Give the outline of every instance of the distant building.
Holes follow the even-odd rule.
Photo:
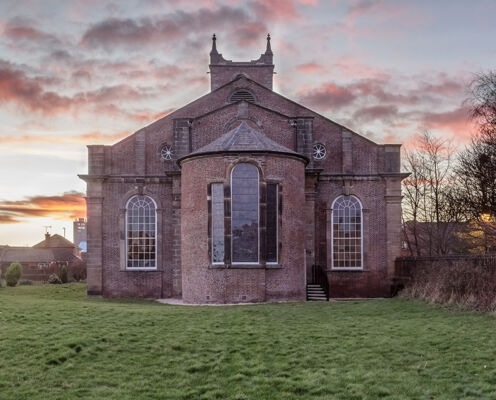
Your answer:
[[[81,249],[70,241],[57,234],[53,235],[46,233],[45,239],[32,247],[22,247],[16,246],[0,245],[0,267],[3,277],[10,263],[18,262],[22,265],[23,269],[22,279],[35,280],[45,280],[49,271],[54,271],[66,264],[69,270],[74,265],[79,265],[83,262],[81,256]]]
[[[87,223],[85,218],[79,218],[73,221],[73,243],[80,247],[83,252],[86,252],[87,242]]]

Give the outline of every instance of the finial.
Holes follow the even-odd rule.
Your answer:
[[[210,53],[211,55],[214,54],[218,54],[216,47],[216,34],[214,33],[212,37],[212,49]]]
[[[271,49],[270,40],[271,40],[270,33],[268,33],[267,36],[267,45],[265,54],[273,54]]]

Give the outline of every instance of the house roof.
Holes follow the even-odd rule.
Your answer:
[[[52,250],[47,248],[18,247],[14,247],[6,246],[3,250],[0,259],[1,262],[49,262],[54,261],[54,256]]]
[[[178,160],[179,164],[184,159],[206,154],[232,152],[238,153],[241,152],[261,152],[280,153],[298,157],[308,161],[307,158],[270,139],[261,132],[249,126],[245,120],[239,126],[224,134],[212,142],[201,148],[185,156]]]
[[[19,263],[34,262],[38,263],[42,262],[63,261],[73,261],[80,260],[80,258],[73,254],[73,252],[67,249],[39,248],[31,247],[3,246],[0,252],[0,263],[21,262]]]
[[[53,234],[55,235],[48,236],[42,241],[33,246],[33,248],[72,248],[77,247],[76,245],[63,237],[57,234]]]

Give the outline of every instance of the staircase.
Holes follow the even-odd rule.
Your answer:
[[[326,271],[318,265],[313,264],[311,271],[311,277],[309,277],[307,287],[307,301],[329,301],[329,285]]]
[[[327,297],[325,292],[323,288],[318,284],[307,284],[307,300],[310,301],[327,301]]]

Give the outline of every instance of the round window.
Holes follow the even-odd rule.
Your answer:
[[[164,161],[168,160],[172,160],[174,154],[171,145],[166,144],[164,145],[163,145],[160,151],[160,159]]]
[[[326,153],[326,148],[323,144],[319,143],[315,143],[313,147],[313,158],[316,160],[321,160],[325,158],[327,151]]]

